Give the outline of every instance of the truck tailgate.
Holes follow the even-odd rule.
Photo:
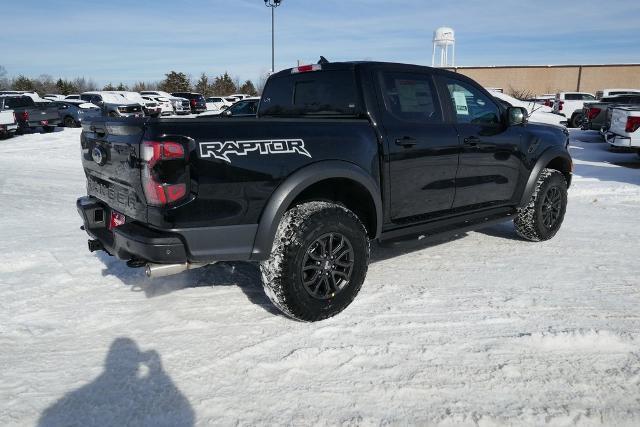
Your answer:
[[[147,221],[147,210],[141,180],[141,170],[139,161],[140,153],[140,146],[144,131],[144,119],[137,119],[97,118],[84,123],[81,137],[82,153],[82,163],[87,179],[87,193],[101,200],[111,208],[140,221]]]

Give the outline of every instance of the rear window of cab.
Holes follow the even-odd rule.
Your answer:
[[[265,88],[260,105],[260,115],[287,117],[295,116],[316,117],[329,117],[342,116],[353,117],[359,115],[361,111],[361,104],[355,80],[354,70],[323,70],[282,76],[271,78]]]

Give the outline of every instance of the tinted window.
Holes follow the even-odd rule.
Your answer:
[[[317,71],[295,75],[278,77],[270,79],[262,96],[261,109],[261,115],[284,116],[355,116],[358,112],[359,101],[356,88],[353,71]]]
[[[379,75],[380,84],[386,109],[390,113],[396,118],[404,121],[423,122],[431,123],[443,121],[440,107],[438,103],[431,77],[427,75],[409,73],[389,72],[381,72]]]
[[[229,109],[233,115],[240,115],[244,114],[253,115],[257,113],[257,107],[258,103],[255,101],[241,101],[236,104]]]
[[[449,92],[452,104],[456,118],[458,123],[467,123],[485,125],[496,125],[500,124],[500,111],[496,104],[487,96],[477,88],[470,84],[452,79],[445,79],[447,88]]]
[[[15,97],[11,98],[7,98],[5,102],[5,108],[10,108],[8,109],[16,108],[20,108],[29,107],[35,105],[31,98],[27,97]]]
[[[595,100],[595,97],[591,95],[587,94],[565,94],[565,100]]]

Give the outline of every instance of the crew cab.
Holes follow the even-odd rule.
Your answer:
[[[522,107],[503,108],[486,90],[468,77],[442,69],[413,65],[376,62],[330,63],[323,59],[320,63],[284,70],[269,76],[255,118],[125,119],[100,118],[83,124],[81,138],[82,162],[87,180],[87,195],[76,200],[91,251],[103,250],[127,262],[130,267],[144,267],[150,277],[166,276],[221,261],[259,261],[265,293],[282,312],[295,319],[313,321],[333,316],[348,306],[366,279],[370,240],[393,240],[419,235],[432,236],[478,228],[498,222],[514,221],[516,233],[526,240],[538,241],[553,238],[563,221],[572,174],[572,161],[568,151],[568,130],[556,126],[528,123]]]
[[[633,148],[640,156],[640,106],[634,107],[615,107],[611,108],[611,122],[609,130],[605,135],[606,141],[611,145],[617,147]]]
[[[13,110],[17,120],[18,127],[17,132],[32,131],[40,127],[46,132],[53,131],[55,127],[60,123],[60,118],[57,108],[49,103],[39,102],[37,104],[31,96],[19,95],[0,95],[0,110],[9,109]]]
[[[190,107],[191,109],[191,113],[195,114],[200,113],[207,111],[206,101],[203,95],[198,93],[190,92],[176,92],[171,94],[174,96],[184,98],[189,100]]]
[[[556,96],[553,106],[554,113],[564,115],[568,120],[569,127],[579,127],[584,117],[582,111],[584,107],[584,103],[590,101],[595,101],[596,99],[593,94],[581,92],[559,92]]]

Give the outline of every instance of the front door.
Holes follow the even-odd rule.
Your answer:
[[[386,134],[386,142],[389,170],[389,209],[390,217],[393,222],[406,223],[420,221],[450,210],[454,199],[455,179],[460,146],[455,126],[451,123],[446,124],[441,106],[439,102],[432,75],[424,72],[407,72],[388,70],[379,70],[377,76],[380,90],[383,115],[383,127]]]
[[[469,82],[453,78],[441,77],[443,90],[449,95],[450,105],[454,115],[462,149],[460,154],[458,171],[456,177],[456,187],[453,208],[459,210],[471,210],[513,203],[520,173],[522,160],[521,151],[522,128],[518,126],[510,127],[506,125],[502,112],[496,101],[482,90]]]

